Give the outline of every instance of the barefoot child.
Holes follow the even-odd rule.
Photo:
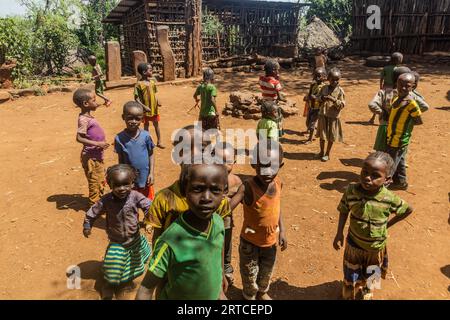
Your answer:
[[[149,263],[148,271],[137,293],[136,299],[143,300],[151,300],[154,292],[157,287],[156,300],[218,300],[222,292],[223,274],[223,250],[225,233],[223,219],[217,214],[217,210],[227,190],[227,168],[223,165],[196,164],[187,166],[185,178],[180,186],[182,195],[186,197],[188,205],[188,210],[180,215],[158,239],[154,247],[154,251]]]
[[[371,283],[366,282],[371,274],[380,274],[384,280],[388,266],[388,256],[386,244],[388,235],[386,230],[412,213],[412,209],[408,204],[386,188],[392,179],[394,162],[391,157],[383,152],[374,152],[364,162],[360,178],[360,183],[350,185],[345,192],[338,207],[340,214],[338,229],[333,245],[337,251],[343,246],[344,238],[344,228],[350,214],[350,225],[344,253],[344,279],[342,295],[344,299],[372,299]],[[390,214],[395,214],[395,218],[389,219]]]
[[[340,118],[340,114],[345,105],[345,94],[339,83],[341,77],[341,73],[339,69],[335,68],[329,71],[328,77],[329,85],[325,85],[321,90],[319,94],[319,100],[321,104],[319,114],[317,136],[320,137],[320,152],[319,156],[323,162],[329,161],[330,157],[330,153],[334,142],[343,142],[343,133]],[[326,152],[325,151],[325,142],[328,141]]]
[[[130,282],[144,273],[146,264],[150,255],[150,247],[144,235],[140,234],[139,227],[139,209],[143,210],[144,214],[147,215],[151,202],[145,197],[139,193],[132,190],[133,184],[136,177],[134,169],[127,165],[119,164],[108,169],[107,174],[107,180],[112,192],[102,197],[86,214],[83,226],[83,234],[88,239],[95,221],[100,215],[106,213],[106,230],[110,242],[107,248],[103,264],[103,270],[105,282],[102,292],[102,299],[112,299],[114,292],[119,286]]]
[[[215,145],[215,154],[217,163],[223,163],[226,165],[228,174],[228,192],[227,197],[229,201],[236,195],[242,183],[241,179],[236,175],[232,173],[233,167],[236,162],[236,151],[230,143],[220,143]],[[229,285],[232,285],[234,281],[233,273],[234,271],[231,263],[232,255],[232,231],[234,227],[233,220],[233,211],[231,214],[224,217],[225,234],[224,259],[224,273]]]
[[[307,120],[306,119],[307,132],[309,133],[309,137],[305,144],[309,144],[312,142],[315,129],[317,125],[320,108],[319,94],[322,88],[325,84],[325,82],[327,75],[325,68],[316,68],[314,72],[314,80],[310,87],[309,94],[303,99],[308,103]]]
[[[115,150],[118,155],[118,163],[131,165],[137,172],[137,178],[135,182],[135,189],[153,201],[154,195],[154,156],[153,152],[154,146],[152,139],[148,132],[139,128],[144,115],[142,106],[134,101],[124,104],[122,117],[126,125],[126,129],[117,135],[115,139]]]
[[[159,109],[161,105],[159,101],[156,96],[157,92],[156,81],[152,76],[152,68],[151,64],[147,63],[142,63],[138,65],[138,72],[141,76],[141,80],[136,84],[134,94],[135,101],[141,104],[145,111],[144,118],[144,129],[149,132],[149,123],[152,122],[155,129],[157,140],[157,147],[162,149],[166,148],[162,145],[160,129],[159,125],[160,119]]]
[[[108,107],[112,104],[112,101],[104,95],[104,92],[106,88],[105,84],[104,75],[99,64],[97,64],[97,58],[92,55],[88,57],[88,59],[89,64],[93,67],[92,73],[92,77],[95,82],[95,94],[104,100],[104,106],[105,104],[107,108]]]
[[[201,103],[199,119],[202,123],[202,127],[204,131],[212,129],[220,129],[219,118],[219,113],[216,102],[217,90],[214,84],[214,71],[210,68],[206,68],[203,72],[203,81],[197,88],[194,94],[194,98],[197,104],[201,101]]]
[[[110,146],[105,140],[105,135],[104,131],[97,121],[90,113],[98,108],[95,95],[91,90],[83,89],[78,89],[73,96],[73,101],[81,110],[78,120],[77,141],[83,145],[81,153],[81,162],[88,182],[89,194],[89,206],[91,206],[103,196],[104,188],[104,151]]]
[[[240,269],[243,287],[243,299],[248,300],[272,300],[268,294],[270,282],[275,264],[278,243],[283,251],[288,248],[281,216],[281,197],[282,183],[277,177],[279,170],[283,165],[283,152],[280,144],[272,139],[265,142],[259,141],[254,150],[252,162],[252,166],[256,172],[256,176],[244,182],[236,195],[230,202],[233,209],[238,203],[243,202],[244,216],[239,249]]]
[[[278,141],[280,132],[277,122],[278,115],[278,111],[279,107],[277,105],[274,101],[264,100],[262,103],[262,119],[258,122],[256,132],[258,139],[266,138],[267,139],[272,139]]]

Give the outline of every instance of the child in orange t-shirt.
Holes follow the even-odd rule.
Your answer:
[[[230,204],[232,209],[243,201],[244,216],[239,249],[240,269],[243,287],[243,298],[247,300],[272,300],[268,293],[271,278],[275,263],[278,243],[283,251],[287,248],[287,243],[282,222],[280,206],[282,184],[277,177],[279,170],[283,165],[283,152],[280,144],[273,140],[260,140],[254,150],[252,165],[256,172],[256,176],[248,180],[239,188],[238,192],[232,199]]]

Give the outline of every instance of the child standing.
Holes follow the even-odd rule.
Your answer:
[[[340,214],[338,229],[333,245],[337,251],[343,246],[344,238],[344,228],[350,214],[350,225],[345,247],[343,268],[344,278],[342,295],[344,299],[371,299],[373,295],[371,291],[371,284],[366,282],[372,273],[381,274],[376,270],[372,270],[374,266],[379,269],[384,280],[388,266],[388,258],[386,246],[388,235],[386,230],[412,213],[412,208],[404,201],[387,189],[385,185],[389,184],[392,178],[394,164],[392,158],[384,152],[377,152],[371,154],[364,162],[360,178],[360,183],[350,185],[345,192],[338,207]],[[389,220],[390,214],[397,215]]]
[[[262,106],[262,119],[258,123],[256,131],[257,136],[258,140],[263,138],[276,140],[277,142],[279,139],[279,135],[280,133],[278,125],[276,121],[278,116],[278,111],[279,107],[277,105],[274,101],[264,100]]]
[[[329,161],[330,157],[330,153],[334,142],[343,142],[343,135],[340,117],[341,110],[345,107],[345,94],[339,83],[341,77],[341,73],[339,69],[335,68],[329,71],[328,77],[329,85],[324,85],[319,94],[319,100],[321,104],[319,114],[317,136],[320,137],[320,152],[319,156],[323,162]],[[328,141],[327,149],[325,153],[325,141]]]
[[[326,49],[320,48],[320,47],[316,49],[314,59],[314,69],[321,68],[322,68],[326,69],[326,65],[328,61],[328,58],[326,54]]]
[[[124,104],[122,118],[125,122],[127,128],[115,137],[115,151],[117,151],[119,163],[131,165],[137,172],[138,176],[135,182],[135,189],[153,201],[154,195],[154,158],[153,154],[154,144],[148,132],[139,128],[144,115],[142,106],[138,103],[133,101]]]
[[[83,145],[81,153],[81,162],[88,182],[89,194],[89,206],[91,206],[100,199],[104,191],[104,151],[110,146],[105,140],[105,135],[104,131],[97,121],[90,113],[98,108],[95,95],[91,90],[83,89],[78,89],[73,96],[73,101],[81,110],[78,120],[77,141]]]
[[[223,274],[223,251],[225,230],[223,220],[216,212],[223,198],[226,194],[227,184],[227,171],[224,165],[214,165],[200,164],[188,166],[185,179],[181,185],[182,195],[186,197],[188,204],[188,210],[181,215],[158,239],[154,247],[154,251],[150,259],[148,271],[138,291],[136,299],[143,300],[150,300],[157,287],[156,300],[218,300],[222,292]]]
[[[104,100],[104,104],[108,107],[112,104],[112,101],[104,95],[104,92],[106,88],[104,77],[104,75],[99,64],[97,64],[97,58],[93,55],[92,55],[88,57],[88,59],[89,64],[93,67],[92,73],[92,77],[95,82],[95,94]]]
[[[144,235],[140,234],[139,229],[139,209],[143,210],[145,215],[147,215],[151,202],[141,194],[132,190],[134,180],[136,176],[133,168],[127,165],[120,164],[109,168],[107,172],[107,180],[112,192],[102,197],[86,214],[83,226],[83,234],[88,239],[95,221],[100,215],[106,213],[106,230],[110,242],[107,248],[103,264],[103,270],[105,282],[102,292],[102,299],[113,299],[114,290],[120,285],[131,282],[144,273],[146,264],[150,255],[150,247]]]
[[[323,86],[327,76],[325,68],[321,67],[315,69],[314,74],[314,80],[310,87],[309,93],[304,100],[308,103],[308,107],[306,124],[309,137],[305,144],[310,144],[313,139],[314,132],[316,128],[318,120],[320,108],[319,94]]]
[[[159,124],[160,120],[159,107],[161,107],[160,103],[156,96],[157,92],[156,80],[152,76],[152,68],[151,64],[147,63],[142,63],[138,65],[138,72],[141,76],[141,80],[135,85],[135,89],[134,94],[135,101],[141,104],[145,112],[144,117],[144,129],[149,132],[149,123],[152,122],[155,129],[156,134],[157,138],[157,147],[162,149],[166,148],[162,145],[161,136]]]
[[[394,98],[391,107],[387,129],[387,151],[394,160],[394,173],[392,187],[403,190],[407,190],[408,186],[406,172],[405,156],[409,145],[414,125],[419,125],[423,124],[421,117],[422,113],[418,104],[411,93],[413,89],[415,81],[414,75],[410,73],[400,75],[397,83],[398,97]]]
[[[197,88],[194,94],[194,98],[197,104],[201,101],[200,113],[199,117],[199,121],[201,121],[203,130],[206,131],[210,129],[220,129],[219,118],[219,113],[216,102],[217,90],[214,84],[214,71],[210,68],[206,68],[203,72],[203,81]]]
[[[282,184],[277,177],[279,170],[283,165],[283,153],[280,143],[270,140],[266,143],[258,142],[254,150],[252,164],[256,172],[256,176],[244,182],[236,195],[231,199],[231,207],[234,208],[238,203],[243,202],[244,216],[239,249],[240,263],[240,269],[243,287],[243,298],[247,300],[272,300],[268,293],[277,253],[277,242],[283,251],[288,248],[281,216],[281,196]]]
[[[259,80],[259,84],[262,92],[262,99],[267,101],[271,101],[276,103],[279,101],[286,101],[286,100],[282,93],[282,87],[279,78],[279,74],[280,66],[277,61],[273,60],[267,60],[264,67],[265,72],[265,76],[261,76]],[[283,120],[283,116],[280,108],[278,108],[278,113],[276,121],[278,126],[279,133],[279,137],[283,137],[283,128],[282,124]],[[262,114],[264,114],[264,110],[262,110]]]

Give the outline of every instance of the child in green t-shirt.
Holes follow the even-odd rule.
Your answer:
[[[107,108],[108,107],[112,104],[112,102],[109,98],[105,96],[104,92],[106,88],[105,80],[104,79],[104,75],[99,64],[97,62],[97,58],[93,55],[92,55],[88,57],[88,59],[89,64],[93,67],[92,74],[92,79],[94,80],[95,84],[95,94],[104,100],[104,104]]]
[[[186,197],[189,209],[170,225],[168,229],[159,237],[154,246],[154,254],[151,256],[148,271],[138,291],[136,299],[143,300],[150,300],[157,287],[156,300],[218,300],[223,292],[223,287],[226,283],[223,272],[223,255],[225,231],[223,220],[216,212],[227,192],[228,186],[228,173],[225,165],[209,164],[196,164],[185,167],[187,171],[180,183],[180,193]]]
[[[262,106],[262,119],[258,123],[256,131],[257,136],[258,140],[263,138],[270,139],[278,141],[279,139],[279,127],[276,121],[278,115],[278,111],[279,107],[274,101],[264,100]]]
[[[201,103],[199,119],[202,123],[202,127],[204,131],[211,129],[220,129],[219,120],[219,112],[216,104],[217,90],[213,83],[214,81],[214,71],[210,68],[206,68],[203,73],[203,79],[202,83],[198,86],[194,94],[194,98],[197,104],[201,101]]]

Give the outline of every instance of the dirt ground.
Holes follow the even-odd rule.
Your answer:
[[[30,97],[0,105],[0,139],[1,149],[0,194],[3,199],[0,204],[0,299],[98,299],[102,276],[100,271],[102,258],[108,242],[103,219],[98,221],[89,240],[82,236],[82,226],[87,200],[87,185],[79,160],[81,146],[75,142],[78,109],[73,106],[70,94],[61,93],[42,97]],[[367,104],[377,91],[379,70],[353,64],[340,63],[343,74],[342,86],[346,92],[347,106],[342,117],[346,143],[335,145],[331,161],[324,163],[313,159],[318,150],[318,141],[310,145],[301,144],[307,138],[299,134],[305,129],[305,119],[299,116],[286,119],[285,165],[280,175],[284,183],[282,207],[289,245],[288,251],[279,253],[270,293],[276,299],[336,299],[340,296],[343,250],[336,252],[332,246],[338,219],[337,206],[344,189],[351,182],[357,181],[363,158],[371,151],[377,128],[366,123],[370,117]],[[450,67],[417,65],[417,69],[423,76],[419,89],[432,107],[423,117],[425,125],[415,128],[408,156],[410,187],[409,192],[397,192],[416,209],[413,215],[390,230],[389,249],[390,277],[382,282],[382,289],[375,292],[375,299],[450,299],[449,205],[450,189],[449,161],[450,157],[450,102],[445,98],[450,86]],[[195,115],[187,115],[186,111],[193,105],[194,84],[160,87],[159,94],[163,103],[161,127],[166,145],[175,129],[195,121]],[[105,129],[109,142],[124,126],[121,117],[121,105],[132,98],[132,88],[107,91],[115,103],[110,109],[101,108],[94,114]],[[219,105],[223,107],[231,90],[257,91],[257,74],[218,75]],[[311,78],[307,68],[293,71],[282,70],[282,80],[288,93],[303,108],[302,100]],[[156,151],[156,190],[169,186],[177,177],[180,168],[170,162],[170,148]],[[233,260],[236,282],[228,294],[233,298],[239,298],[241,288],[237,250],[242,212],[240,207],[235,213],[237,227],[233,237]],[[67,290],[66,268],[73,265],[81,267],[81,290]],[[256,121],[228,117],[220,119],[224,128],[256,128]],[[249,165],[235,167],[235,173],[245,176],[253,173]],[[106,152],[106,165],[115,164],[116,157],[111,149]],[[124,298],[135,297],[132,290]]]

